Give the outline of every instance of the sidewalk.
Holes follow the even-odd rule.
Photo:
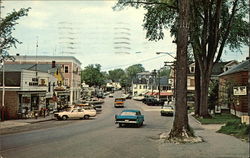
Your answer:
[[[0,129],[15,127],[20,126],[24,126],[30,124],[41,122],[53,120],[53,115],[51,115],[49,116],[44,117],[46,118],[42,117],[38,117],[36,120],[35,118],[29,119],[25,119],[11,120],[1,121],[0,124]]]

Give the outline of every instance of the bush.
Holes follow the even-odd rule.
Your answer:
[[[250,126],[245,124],[246,123],[242,124],[240,120],[234,120],[232,121],[228,121],[225,126],[222,126],[220,130],[217,131],[217,132],[226,134],[233,135],[239,138],[242,138],[247,140],[248,139],[248,135],[250,131]]]

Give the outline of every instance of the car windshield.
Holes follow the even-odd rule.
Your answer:
[[[115,99],[115,101],[121,102],[125,99]]]
[[[136,113],[135,112],[131,112],[125,111],[126,112],[122,112],[121,115],[122,116],[126,116],[124,115],[129,116],[127,115],[132,116],[136,116]]]
[[[171,106],[163,106],[163,109],[175,109]]]

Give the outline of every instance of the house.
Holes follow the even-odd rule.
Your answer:
[[[132,95],[135,96],[145,94],[150,91],[151,91],[153,87],[154,77],[149,71],[144,71],[146,72],[141,72],[136,74],[136,76],[132,81]]]
[[[81,63],[79,60],[72,56],[24,56],[18,55],[13,57],[15,57],[15,62],[9,61],[5,63],[10,64],[47,64],[51,65],[52,64],[56,64],[61,65],[63,76],[64,76],[64,80],[63,84],[69,89],[69,99],[69,103],[72,104],[73,102],[77,102],[80,98],[81,90],[81,78],[80,74],[81,70]],[[64,91],[61,95],[67,95]]]
[[[223,73],[219,75],[219,101],[220,105],[224,108],[229,108],[231,113],[239,117],[244,115],[248,115],[248,95],[249,97],[248,91],[249,86],[248,88],[249,81],[248,83],[248,79],[250,63],[249,65],[249,59],[248,59],[233,67],[229,69]]]
[[[193,104],[194,106],[195,88],[195,63],[191,63],[188,67],[187,76],[187,97],[188,105],[192,106]],[[213,68],[211,76],[211,80],[212,82],[220,80],[219,79],[219,75],[222,73],[235,66],[239,63],[238,62],[234,60],[230,60],[232,61],[223,62],[219,62],[214,65]],[[171,89],[173,89],[174,90],[176,85],[175,85],[176,83],[175,69],[171,69],[170,76]]]
[[[55,88],[60,86],[61,80],[58,80],[60,72],[60,67],[51,67],[51,65],[43,64],[44,65],[28,64],[5,64],[5,96],[4,101],[8,116],[8,119],[14,119],[18,117],[18,113],[21,113],[22,109],[26,108],[30,111],[41,110],[41,108],[56,108],[57,104],[54,97],[56,92],[55,93]],[[2,103],[3,81],[1,77],[0,82],[0,86],[1,92],[0,91],[1,98],[0,96],[1,105],[2,107]],[[0,76],[3,76],[1,71]]]

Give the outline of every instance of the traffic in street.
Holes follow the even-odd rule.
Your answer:
[[[8,158],[15,157],[21,158],[32,157],[40,158],[41,157],[63,157],[67,158],[70,157],[82,157],[87,158],[100,157],[104,158],[107,157],[159,157],[158,142],[154,139],[157,139],[162,131],[170,130],[172,123],[173,117],[164,117],[160,116],[160,107],[151,108],[144,105],[140,102],[132,100],[126,100],[123,108],[114,108],[114,101],[115,97],[120,96],[121,92],[114,93],[114,98],[107,97],[103,106],[102,112],[94,118],[86,120],[81,119],[61,121],[56,120],[45,122],[49,125],[48,129],[44,125],[44,129],[34,130],[21,133],[5,135],[1,136],[1,155]],[[138,109],[145,117],[145,123],[139,128],[132,126],[125,126],[120,128],[115,122],[115,115],[120,113],[123,109]],[[57,126],[53,127],[49,126],[53,122],[61,122]]]

